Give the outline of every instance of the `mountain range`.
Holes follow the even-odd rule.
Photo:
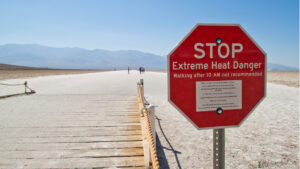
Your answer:
[[[268,63],[267,67],[269,72],[270,71],[299,71],[299,68],[286,66],[284,65],[270,63]]]
[[[89,50],[81,48],[62,48],[50,47],[34,44],[8,44],[4,45],[0,45],[0,63],[32,67],[48,68],[61,69],[127,69],[128,65],[132,69],[136,69],[142,66],[149,70],[166,70],[167,66],[167,62],[166,57],[134,50],[127,50],[113,51],[96,49],[94,50]],[[268,70],[277,71],[293,71],[300,69],[277,64],[267,63]]]
[[[46,68],[67,69],[127,69],[128,66],[133,69],[136,69],[142,66],[148,69],[152,69],[157,70],[166,69],[166,59],[165,57],[133,50],[128,50],[112,51],[96,49],[94,50],[90,50],[79,48],[62,48],[48,47],[40,45],[32,44],[21,45],[17,44],[9,44],[5,45],[0,45],[0,63],[25,66]]]

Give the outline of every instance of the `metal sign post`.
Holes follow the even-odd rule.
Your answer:
[[[223,128],[219,128],[221,129],[214,129],[213,132],[213,169],[225,169],[225,129]]]

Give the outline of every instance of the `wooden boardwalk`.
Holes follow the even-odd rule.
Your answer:
[[[5,101],[0,100],[0,168],[132,168],[144,168],[144,155],[140,119],[138,111],[137,96],[119,95],[114,96],[108,95],[98,95],[37,95],[12,98],[5,99]],[[12,104],[7,108],[1,109],[1,104]],[[22,102],[22,105],[14,106],[12,105]]]

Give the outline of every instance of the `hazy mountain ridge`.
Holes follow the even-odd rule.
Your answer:
[[[130,50],[112,51],[96,49],[97,50],[88,50],[80,48],[61,48],[49,47],[38,45],[33,44],[25,45],[9,44],[0,46],[0,62],[7,64],[35,67],[57,68],[64,69],[123,69],[129,66],[132,68],[137,68],[143,66],[149,69],[166,69],[166,58],[164,57],[149,53],[145,53],[138,51]]]
[[[299,68],[291,67],[278,64],[268,63],[267,67],[268,71],[299,71]]]
[[[40,69],[32,67],[19,66],[6,64],[1,64],[0,62],[0,70],[40,70]]]
[[[129,65],[132,69],[136,69],[141,66],[145,67],[147,69],[166,70],[167,68],[166,57],[148,53],[132,50],[127,50],[113,51],[97,49],[93,50],[89,50],[80,48],[65,48],[49,47],[40,45],[32,44],[26,44],[22,45],[18,44],[9,44],[5,45],[0,45],[0,63],[23,66],[34,67],[64,69],[126,69]],[[296,71],[300,69],[282,65],[278,64],[268,63],[267,68],[270,71]]]

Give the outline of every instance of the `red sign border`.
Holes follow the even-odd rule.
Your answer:
[[[266,53],[257,43],[249,34],[240,24],[225,24],[205,23],[197,23],[182,40],[178,43],[177,44],[167,56],[167,66],[168,86],[168,100],[170,104],[188,120],[193,126],[199,130],[213,129],[228,128],[235,128],[240,127],[253,112],[257,107],[257,106],[261,104],[261,103],[266,97],[267,82],[266,84],[267,76],[267,55]],[[190,34],[199,26],[238,26],[248,37],[256,46],[265,56],[265,64],[264,91],[264,95],[259,101],[252,109],[242,121],[237,125],[227,126],[207,127],[198,127],[185,113],[181,111],[181,109],[176,106],[177,105],[173,103],[170,98],[170,62],[169,64],[170,57],[173,53],[186,39],[186,38],[190,36]]]

